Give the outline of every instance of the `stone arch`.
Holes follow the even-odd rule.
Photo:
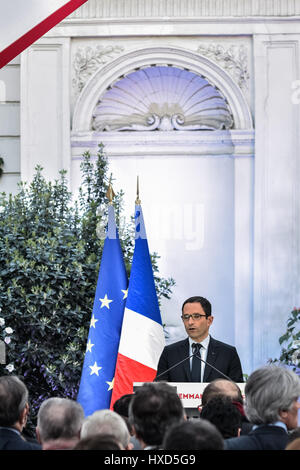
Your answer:
[[[206,78],[187,70],[173,66],[154,65],[156,66],[146,66],[127,74],[108,88],[103,95],[99,97],[99,101],[94,111],[93,116],[92,128],[97,131],[143,131],[204,130],[226,130],[231,129],[234,123],[227,101],[217,89],[208,82]]]
[[[172,65],[177,67],[186,69],[204,77],[223,94],[227,101],[232,112],[234,123],[234,128],[239,130],[252,129],[253,125],[250,110],[243,94],[239,87],[229,75],[229,74],[208,58],[202,56],[197,53],[184,49],[172,47],[152,47],[135,50],[120,56],[108,64],[98,69],[88,81],[82,91],[77,101],[74,109],[72,130],[75,132],[89,132],[91,128],[92,114],[100,96],[114,83],[122,77],[130,72],[146,66],[157,65]]]

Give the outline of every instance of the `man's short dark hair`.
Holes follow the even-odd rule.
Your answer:
[[[224,440],[221,434],[213,424],[205,420],[198,419],[196,420],[188,420],[175,424],[168,429],[165,435],[162,446],[164,450],[224,450]]]
[[[2,376],[0,379],[0,426],[7,427],[11,427],[19,420],[21,412],[23,411],[28,401],[28,392],[27,388],[23,382],[16,376]]]
[[[211,316],[211,313],[212,309],[211,304],[206,298],[199,296],[194,296],[185,300],[182,306],[182,312],[185,305],[185,304],[190,303],[200,303],[206,315],[207,316]]]
[[[134,396],[134,394],[125,394],[122,396],[114,402],[113,407],[113,411],[124,417],[128,417],[129,413],[129,405]]]
[[[207,420],[216,426],[222,435],[224,439],[230,438],[238,436],[238,431],[242,425],[242,417],[240,413],[236,407],[232,402],[231,397],[222,396],[220,395],[210,399],[206,405],[202,408],[200,417]]]
[[[146,383],[135,391],[135,395],[129,407],[129,418],[132,425],[134,426],[137,437],[143,440],[146,445],[161,445],[165,432],[169,426],[184,419],[184,410],[181,401],[178,396],[175,387],[163,382]]]

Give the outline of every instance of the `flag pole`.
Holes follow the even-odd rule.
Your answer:
[[[157,295],[155,286],[155,282],[142,211],[140,196],[139,177],[137,177],[137,191],[135,203],[135,243],[125,308],[116,367],[114,385],[110,406],[112,410],[114,404],[121,396],[133,393],[134,383],[147,382],[152,382],[156,376],[158,361],[165,345],[165,340]]]
[[[94,300],[86,350],[84,358],[77,400],[83,407],[85,416],[89,416],[97,410],[110,408],[117,358],[125,306],[125,296],[128,286],[128,279],[122,250],[118,234],[114,211],[113,200],[115,196],[111,182],[113,177],[110,177],[106,195],[108,199],[108,217],[106,235],[104,242]]]
[[[139,176],[137,176],[137,196],[135,202],[136,205],[140,205],[141,204],[141,200],[139,198]]]
[[[111,182],[112,182],[112,175],[110,175],[110,177],[108,189],[106,193],[107,199],[108,197],[109,205],[112,205],[113,203],[113,199],[115,196],[115,194],[113,190]]]

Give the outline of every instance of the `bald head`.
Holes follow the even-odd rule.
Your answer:
[[[233,382],[229,380],[225,379],[216,379],[208,384],[205,388],[203,392],[202,399],[202,407],[212,398],[219,395],[222,395],[230,397],[233,400],[237,401],[242,404],[243,403],[243,399],[241,391],[237,385]]]

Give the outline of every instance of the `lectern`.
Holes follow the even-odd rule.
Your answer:
[[[200,418],[199,409],[202,404],[202,395],[204,390],[208,383],[204,382],[197,383],[193,382],[168,382],[168,384],[176,389],[177,394],[181,400],[186,414],[188,418]],[[240,389],[244,399],[244,393],[245,383],[235,383]],[[133,385],[133,390],[135,390],[145,382],[135,382]]]

